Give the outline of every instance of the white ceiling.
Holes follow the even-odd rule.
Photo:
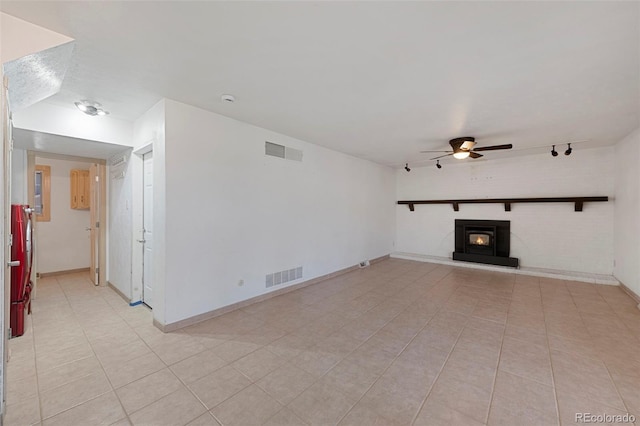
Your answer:
[[[449,138],[475,135],[479,146],[512,142],[519,155],[530,148],[586,139],[591,146],[614,144],[640,124],[640,2],[110,2],[2,1],[0,8],[7,13],[72,37],[78,41],[61,92],[49,100],[72,107],[75,100],[89,98],[100,102],[116,117],[133,120],[164,96],[327,147],[386,164],[415,163],[432,157],[418,151],[447,148]],[[221,103],[220,94],[230,93],[236,96],[235,104]],[[498,158],[502,153],[490,152],[484,158]]]

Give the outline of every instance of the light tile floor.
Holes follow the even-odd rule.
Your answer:
[[[164,334],[152,326],[151,312],[144,307],[130,307],[110,289],[94,287],[83,273],[42,279],[33,306],[32,324],[25,335],[10,341],[11,357],[7,374],[8,407],[5,425],[140,425],[448,425],[537,425],[574,424],[576,413],[640,415],[640,311],[620,288],[392,259],[239,310],[173,333]]]

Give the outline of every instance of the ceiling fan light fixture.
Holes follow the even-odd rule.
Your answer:
[[[437,160],[436,167],[439,169],[443,168],[442,167],[442,165],[440,165],[439,160]]]
[[[470,153],[469,151],[459,151],[454,153],[453,152],[453,157],[457,159],[464,159],[468,157],[469,157]]]
[[[100,103],[92,101],[86,100],[82,100],[74,103],[77,108],[81,111],[88,115],[93,116],[104,116],[109,114],[109,112],[103,109]]]

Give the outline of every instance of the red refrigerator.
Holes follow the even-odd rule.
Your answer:
[[[30,280],[33,255],[32,252],[32,237],[31,210],[28,205],[11,205],[11,231],[12,235],[11,256],[11,295],[10,318],[11,336],[14,337],[24,335],[26,317],[30,312],[30,296],[32,285]]]

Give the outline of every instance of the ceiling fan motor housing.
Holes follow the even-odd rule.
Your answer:
[[[449,141],[450,144],[454,152],[465,151],[471,151],[475,144],[475,137],[459,137],[461,138],[456,138]]]

